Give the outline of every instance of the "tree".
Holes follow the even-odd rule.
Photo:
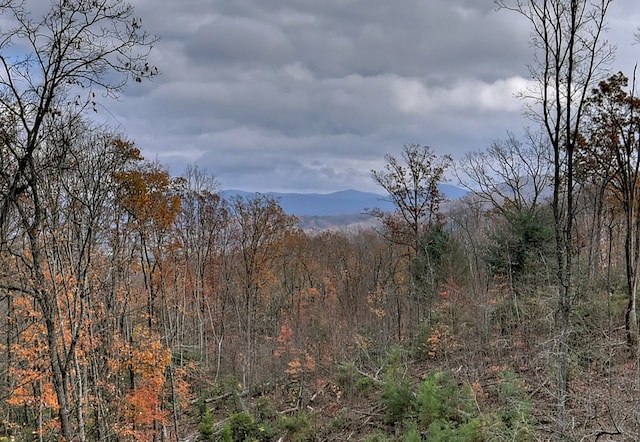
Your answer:
[[[467,200],[472,199],[481,206],[486,216],[491,222],[486,230],[489,241],[482,255],[495,282],[508,288],[512,303],[508,308],[514,311],[516,320],[513,324],[522,325],[521,306],[523,292],[533,286],[531,282],[549,281],[545,274],[553,271],[553,246],[554,239],[548,199],[551,191],[551,166],[549,145],[544,135],[526,130],[526,144],[517,139],[514,134],[509,133],[505,140],[494,141],[486,151],[477,151],[466,154],[457,165],[456,171],[460,184],[471,192]]]
[[[256,319],[258,312],[267,310],[270,286],[277,282],[274,277],[274,261],[281,256],[285,237],[297,228],[297,218],[286,214],[276,200],[269,196],[257,193],[252,197],[245,198],[241,196],[234,197],[230,204],[232,223],[235,228],[236,245],[239,252],[239,269],[242,297],[237,306],[239,317],[244,323],[244,335],[246,343],[245,368],[246,377],[245,382],[246,388],[250,388],[254,375],[254,368],[253,364],[255,347]]]
[[[380,171],[372,170],[372,178],[388,193],[388,200],[394,204],[397,216],[386,214],[377,209],[373,209],[369,212],[380,219],[389,230],[388,234],[392,237],[394,242],[409,246],[413,252],[417,251],[419,239],[424,232],[439,222],[438,215],[440,205],[444,198],[439,189],[439,184],[444,180],[444,174],[453,160],[448,154],[440,158],[433,152],[429,146],[421,146],[417,144],[406,144],[403,148],[401,157],[402,162],[391,155],[385,155],[386,164],[385,169]]]
[[[588,101],[589,119],[589,138],[586,145],[596,164],[611,164],[613,169],[607,182],[621,205],[624,214],[625,236],[625,262],[628,304],[626,309],[625,322],[629,347],[634,354],[637,352],[638,341],[637,294],[640,272],[640,136],[640,99],[635,96],[635,80],[630,92],[624,90],[628,85],[629,79],[621,71],[602,82],[594,89]]]
[[[566,410],[569,391],[570,331],[570,320],[574,290],[573,269],[575,250],[575,196],[574,157],[584,116],[586,98],[593,85],[601,74],[603,66],[611,59],[614,50],[602,39],[605,28],[605,19],[611,0],[582,1],[578,0],[497,0],[498,6],[521,14],[531,25],[532,36],[531,40],[536,51],[535,61],[530,70],[536,85],[529,95],[535,106],[529,107],[529,116],[542,125],[553,151],[553,206],[556,249],[558,294],[557,384],[558,388],[556,430],[556,439],[563,440],[568,439]]]
[[[216,339],[218,355],[215,380],[219,371],[225,322],[223,316],[226,298],[221,295],[221,268],[224,264],[224,248],[225,232],[228,232],[228,211],[227,202],[220,196],[218,186],[214,178],[196,166],[189,166],[185,172],[184,177],[186,184],[180,195],[181,209],[176,221],[176,233],[182,246],[182,255],[174,267],[181,272],[182,288],[176,320],[180,343],[193,339],[190,345],[196,345],[200,349],[205,367],[209,366],[209,357],[210,339]],[[179,356],[182,361],[182,345],[178,345],[180,349]]]
[[[57,327],[56,314],[59,298],[48,282],[46,247],[46,181],[67,157],[72,140],[57,136],[87,108],[95,107],[95,92],[113,96],[132,78],[138,81],[156,74],[155,69],[147,64],[146,57],[153,41],[142,29],[129,4],[118,0],[55,0],[41,18],[34,19],[22,1],[7,0],[0,5],[11,26],[0,34],[0,155],[0,253],[16,257],[23,262],[27,286],[7,284],[5,289],[28,295],[38,304],[46,330],[46,342],[56,395],[61,437],[69,441],[74,438],[70,386],[75,384],[72,379],[73,343],[69,349],[63,345],[65,338]],[[24,252],[11,247],[17,237],[23,238]]]
[[[116,135],[93,128],[86,123],[79,122],[73,125],[66,125],[57,135],[65,137],[69,145],[66,157],[40,173],[40,201],[44,212],[42,227],[34,243],[40,254],[40,259],[34,263],[28,234],[18,222],[6,246],[6,252],[14,257],[13,264],[3,268],[1,285],[11,293],[8,298],[23,306],[21,312],[32,312],[22,319],[18,310],[11,320],[28,323],[31,340],[21,333],[11,345],[14,356],[13,365],[32,370],[33,354],[29,355],[30,342],[36,342],[38,347],[38,362],[34,365],[42,375],[36,380],[51,390],[39,386],[34,391],[34,402],[42,401],[55,411],[54,418],[60,419],[55,388],[61,388],[68,398],[76,436],[81,440],[98,425],[97,421],[90,427],[91,418],[99,409],[89,397],[103,397],[98,385],[105,385],[94,376],[96,367],[104,365],[104,354],[98,342],[108,342],[113,336],[111,328],[104,327],[103,291],[104,263],[103,254],[108,244],[108,232],[116,187],[113,174],[138,160],[138,151],[129,144],[121,141]],[[50,331],[46,323],[47,314],[57,334],[57,347],[52,348],[44,344],[49,341]],[[24,371],[13,371],[13,378],[18,385],[34,385]],[[56,386],[52,363],[59,364],[64,383]],[[42,279],[35,281],[30,277],[36,263],[42,268]],[[54,308],[53,312],[42,311],[42,301],[33,295],[47,296],[46,303]],[[12,389],[9,394],[19,402],[19,390]],[[21,209],[27,213],[31,207],[25,203]],[[54,139],[52,144],[60,144],[60,139]]]
[[[490,242],[485,257],[494,276],[508,280],[510,286],[516,294],[532,282],[548,281],[544,274],[554,267],[547,261],[553,257],[553,235],[550,210],[548,206],[544,208],[532,209],[508,213],[503,220],[495,220],[495,228],[489,235]]]
[[[180,180],[172,179],[168,171],[158,164],[154,163],[145,163],[136,168],[114,175],[120,183],[120,202],[130,215],[130,224],[138,235],[139,244],[140,262],[144,280],[144,287],[147,294],[147,318],[150,329],[158,319],[158,310],[166,316],[165,303],[161,303],[160,308],[156,307],[156,299],[158,295],[165,301],[165,266],[164,261],[167,255],[165,251],[171,246],[174,223],[180,211],[181,201],[178,192]],[[174,333],[169,333],[168,339]]]
[[[506,139],[494,141],[486,151],[476,151],[468,153],[459,161],[456,172],[460,184],[482,201],[490,204],[490,209],[503,214],[514,211],[518,212],[529,209],[534,209],[543,203],[551,188],[551,165],[549,145],[540,135],[527,131],[527,143],[525,144],[516,138],[514,134],[509,133]]]
[[[439,158],[429,147],[415,144],[406,144],[402,151],[402,162],[390,155],[385,156],[387,163],[384,170],[371,170],[372,178],[387,192],[389,201],[393,203],[396,209],[395,213],[385,213],[375,208],[368,213],[380,219],[386,229],[385,234],[392,242],[409,247],[408,258],[413,259],[420,249],[420,239],[433,228],[441,224],[439,208],[444,198],[440,191],[439,187],[452,160],[449,154]],[[410,310],[414,315],[414,320],[418,323],[422,321],[421,304],[424,299],[418,299],[416,272],[410,272],[410,285],[409,290]],[[427,262],[419,277],[420,282],[431,281],[429,287],[434,287],[434,268]]]
[[[43,17],[34,20],[22,1],[7,0],[0,6],[14,26],[2,32],[0,40],[0,112],[3,122],[2,140],[7,149],[3,165],[1,226],[5,224],[9,209],[20,195],[28,191],[33,179],[35,154],[48,134],[50,122],[64,113],[74,115],[96,105],[95,98],[97,92],[110,96],[116,95],[131,77],[139,82],[158,73],[156,69],[147,63],[146,58],[154,39],[142,30],[140,20],[134,16],[133,7],[127,3],[115,0],[74,0],[54,1]],[[14,46],[24,55],[15,56]]]

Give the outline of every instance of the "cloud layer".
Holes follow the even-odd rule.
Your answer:
[[[522,104],[514,95],[527,86],[528,68],[531,58],[527,23],[517,14],[496,10],[492,1],[458,0],[405,0],[396,3],[385,0],[244,0],[231,2],[224,0],[137,0],[136,11],[148,31],[161,37],[152,54],[152,61],[163,74],[151,83],[129,87],[121,103],[110,103],[106,120],[125,131],[143,150],[147,157],[167,164],[174,174],[180,174],[188,163],[194,163],[215,176],[224,187],[258,191],[328,192],[349,188],[376,190],[369,171],[383,167],[385,153],[397,154],[405,143],[429,144],[439,154],[458,154],[487,147],[493,139],[503,138],[508,130],[518,132],[528,123],[522,116]],[[622,13],[612,16],[625,61],[634,55],[630,45],[636,21],[630,17],[640,9],[632,0],[614,1]]]

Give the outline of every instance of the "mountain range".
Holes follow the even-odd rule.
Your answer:
[[[326,194],[314,193],[289,193],[267,192],[266,194],[276,199],[287,214],[299,216],[317,216],[321,217],[360,214],[369,209],[377,208],[383,211],[393,211],[395,207],[385,195],[355,190],[346,190]],[[447,199],[457,199],[466,195],[467,191],[454,185],[446,184],[440,184],[440,190]],[[250,197],[256,193],[231,189],[222,192],[222,196],[228,199],[235,196]]]

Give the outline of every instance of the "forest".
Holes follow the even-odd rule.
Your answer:
[[[531,69],[539,88],[530,92],[528,112],[533,126],[521,140],[513,134],[455,160],[421,144],[405,144],[400,156],[386,155],[386,166],[370,174],[397,209],[389,213],[372,208],[367,214],[377,219],[376,228],[340,231],[307,232],[268,195],[224,198],[215,177],[193,165],[175,177],[162,164],[143,158],[134,140],[93,120],[96,92],[116,98],[127,83],[142,83],[159,73],[146,59],[156,38],[146,33],[130,4],[117,0],[55,0],[42,18],[33,17],[22,2],[7,0],[0,7],[16,26],[0,33],[0,441],[427,441],[640,440],[637,294],[640,259],[640,99],[635,96],[635,77],[604,70],[614,51],[603,38],[608,1],[538,0],[497,5],[528,18],[538,56]],[[452,176],[470,191],[462,200],[446,201],[437,186]]]

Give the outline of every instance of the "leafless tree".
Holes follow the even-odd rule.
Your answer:
[[[613,55],[613,48],[603,39],[606,26],[605,20],[611,0],[497,0],[497,6],[519,13],[528,20],[531,26],[531,41],[536,51],[534,61],[530,66],[530,71],[536,85],[533,90],[527,91],[523,94],[532,100],[528,110],[531,118],[542,125],[553,151],[553,204],[556,244],[558,294],[557,385],[557,407],[556,440],[567,440],[568,436],[567,402],[569,393],[570,321],[574,292],[573,267],[575,251],[575,233],[574,229],[575,203],[574,155],[579,137],[586,99],[593,86],[600,78]]]
[[[384,170],[372,170],[372,177],[387,193],[388,199],[396,208],[396,217],[385,214],[375,209],[370,212],[373,216],[378,217],[391,231],[397,241],[411,247],[415,253],[418,248],[418,241],[423,233],[438,222],[438,211],[444,197],[441,193],[439,187],[452,160],[450,156],[438,157],[429,146],[423,146],[416,144],[407,144],[403,148],[400,160],[391,155],[384,156],[387,162]]]
[[[461,185],[482,201],[490,204],[491,209],[503,212],[510,210],[521,211],[527,209],[533,209],[541,204],[551,188],[551,166],[549,145],[539,135],[528,131],[526,144],[517,139],[513,133],[509,133],[507,139],[494,141],[486,151],[476,151],[468,153],[460,160],[456,168],[456,174]]]
[[[156,70],[147,64],[146,59],[154,39],[144,31],[130,4],[117,0],[54,0],[42,16],[36,16],[27,9],[27,3],[19,0],[7,0],[0,5],[0,9],[10,26],[0,33],[0,252],[9,253],[10,234],[15,236],[16,228],[23,233],[24,252],[17,253],[28,273],[29,288],[23,291],[35,300],[43,315],[54,386],[57,397],[61,436],[69,441],[77,437],[71,419],[72,352],[61,352],[63,338],[56,324],[57,297],[48,288],[44,235],[48,214],[46,204],[47,181],[68,156],[74,140],[57,136],[65,125],[73,124],[85,110],[96,106],[95,94],[115,96],[130,79],[138,81],[156,75]]]

